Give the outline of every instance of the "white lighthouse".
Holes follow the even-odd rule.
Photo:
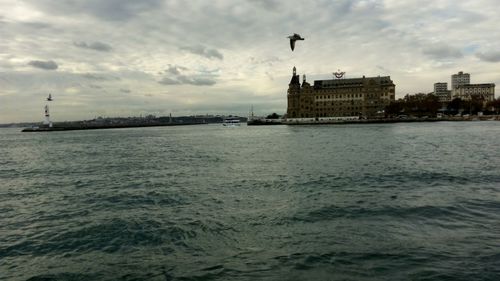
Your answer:
[[[47,103],[45,106],[45,119],[43,123],[49,127],[51,128],[53,125],[50,119],[49,107]],[[46,101],[52,101],[52,98],[50,93]]]

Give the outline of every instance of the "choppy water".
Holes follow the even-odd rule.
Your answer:
[[[21,134],[18,129],[0,129],[0,280],[500,280],[500,122],[436,123],[328,126],[283,126],[227,128],[211,125]]]

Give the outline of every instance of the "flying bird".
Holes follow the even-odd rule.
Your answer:
[[[53,100],[51,94],[49,94],[48,98],[47,96],[47,101],[52,101]]]
[[[286,37],[290,39],[290,46],[292,51],[294,50],[295,46],[295,41],[300,40],[304,40],[304,38],[302,38],[299,34],[295,33],[293,35]]]

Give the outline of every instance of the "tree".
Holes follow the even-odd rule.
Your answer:
[[[280,117],[281,116],[276,113],[273,113],[269,115],[265,118],[268,119],[279,119]]]
[[[493,108],[493,112],[494,110],[495,114],[499,114],[500,112],[500,98],[497,98],[497,99],[490,101],[487,103],[487,107],[489,108]]]
[[[422,111],[422,113],[427,113],[431,115],[436,115],[437,112],[441,106],[440,101],[439,103],[439,98],[433,94],[428,94],[428,96],[427,94],[421,103],[420,102],[420,107]]]
[[[385,113],[390,116],[393,115],[399,115],[403,110],[404,101],[400,99],[401,100],[393,101],[388,105],[385,108]]]
[[[477,112],[485,110],[484,109],[484,99],[482,96],[472,95],[471,97],[469,110],[471,115],[473,113],[477,114]]]
[[[413,95],[407,94],[404,98],[397,101],[391,102],[386,108],[386,113],[390,115],[396,115],[404,112],[404,113],[418,116],[431,115],[435,115],[441,106],[441,104],[438,97],[433,94],[418,93]]]
[[[452,112],[457,113],[462,109],[463,109],[463,102],[460,98],[456,98],[449,102],[447,107],[448,111]]]

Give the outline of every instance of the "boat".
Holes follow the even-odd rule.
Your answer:
[[[240,126],[240,122],[239,118],[226,118],[228,119],[224,119],[222,124],[223,126],[232,127]]]

